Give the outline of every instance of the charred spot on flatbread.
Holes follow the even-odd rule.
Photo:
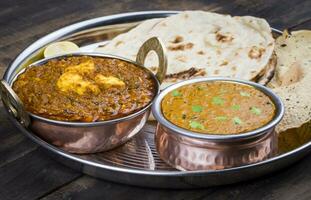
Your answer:
[[[115,47],[120,46],[118,45],[125,43],[122,41],[118,41],[115,43]]]
[[[185,62],[183,63],[187,62],[187,57],[184,55],[179,55],[175,57],[175,59],[181,62]]]
[[[261,58],[265,51],[265,50],[266,49],[262,48],[256,46],[253,46],[248,53],[248,57],[252,59],[257,59]]]
[[[193,43],[189,42],[190,43],[182,44],[168,46],[168,50],[175,51],[181,51],[191,49],[194,45]]]
[[[174,38],[174,40],[170,42],[172,43],[178,43],[183,42],[183,37],[182,36],[178,36],[178,35]]]
[[[193,67],[189,69],[189,70],[173,74],[170,74],[166,75],[165,79],[169,81],[169,80],[176,79],[182,80],[183,79],[188,79],[193,77],[204,76],[206,73],[207,72],[203,69],[198,69]]]
[[[225,42],[230,42],[234,39],[231,35],[227,34],[222,34],[218,32],[216,34],[216,39],[218,42],[227,43]]]
[[[198,51],[197,54],[200,55],[204,55],[205,53],[205,52],[201,50],[202,51]]]
[[[219,70],[215,70],[213,74],[216,75],[220,74],[219,73]]]
[[[229,62],[226,60],[225,60],[218,66],[224,66],[228,65]]]
[[[187,18],[185,19],[189,18],[188,14],[184,14],[184,18]]]

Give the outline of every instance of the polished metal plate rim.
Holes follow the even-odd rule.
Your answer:
[[[47,143],[27,129],[23,125],[10,115],[8,116],[14,124],[26,135],[46,150],[53,157],[66,165],[90,175],[112,181],[128,184],[146,187],[171,188],[194,188],[228,184],[246,180],[264,175],[265,174],[274,172],[291,164],[303,157],[311,150],[311,142],[305,144],[291,151],[258,163],[227,169],[212,171],[194,171],[190,172],[180,171],[164,166],[160,169],[153,169],[154,163],[161,162],[156,159],[150,161],[150,168],[146,169],[129,168],[120,166],[116,166],[109,163],[104,163],[104,160],[96,161],[90,158],[72,154],[65,152]],[[118,24],[130,23],[135,24],[140,21],[153,18],[166,17],[178,13],[178,11],[141,11],[143,12],[126,13],[101,17],[80,22],[64,27],[41,38],[33,43],[21,52],[14,60],[7,69],[3,78],[10,84],[23,65],[26,65],[33,60],[41,53],[43,48],[49,43],[61,40],[69,39],[77,41],[90,31],[89,39],[93,39],[99,35],[94,34],[104,27],[109,27]],[[148,138],[142,142],[151,141],[153,136],[149,133]],[[140,134],[135,137],[144,137],[144,134]],[[106,153],[112,153],[119,150],[114,150]],[[274,29],[277,34],[282,32]],[[154,148],[149,151],[154,153]],[[130,142],[129,146],[135,144]]]

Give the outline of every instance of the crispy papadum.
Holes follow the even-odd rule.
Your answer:
[[[276,128],[276,131],[282,135],[280,135],[281,151],[289,150],[303,144],[311,139],[311,128],[310,124],[311,118],[311,90],[310,92],[311,84],[311,31],[305,30],[293,32],[291,34],[285,33],[276,40],[276,46],[275,51],[277,55],[277,64],[274,77],[269,85],[281,98],[285,105],[285,114],[283,119]]]

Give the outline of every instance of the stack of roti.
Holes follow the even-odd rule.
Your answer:
[[[142,23],[128,32],[120,35],[115,38],[105,46],[97,49],[96,51],[122,56],[132,60],[136,60],[136,55],[140,46],[148,39],[155,36],[161,39],[167,49],[168,66],[167,75],[162,87],[166,86],[181,80],[198,77],[216,76],[231,77],[249,80],[254,80],[262,75],[271,63],[274,47],[274,42],[269,24],[263,19],[249,16],[241,17],[235,17],[208,12],[200,11],[187,11],[165,18],[147,20]],[[157,70],[158,61],[156,55],[149,55],[144,64],[153,71]]]

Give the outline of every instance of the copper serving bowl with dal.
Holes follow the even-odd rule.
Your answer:
[[[270,90],[263,86],[253,82],[224,78],[200,78],[181,82],[172,86],[167,88],[157,96],[152,108],[153,114],[158,121],[156,133],[156,144],[160,157],[170,165],[180,170],[214,170],[234,167],[261,161],[275,155],[277,150],[277,136],[274,130],[275,126],[280,122],[284,113],[284,106],[280,99]]]
[[[80,53],[68,54],[40,60],[23,69],[15,78],[12,84],[1,81],[1,96],[4,103],[12,114],[26,127],[50,143],[72,153],[91,153],[109,150],[122,144],[138,133],[144,125],[149,116],[152,102],[159,91],[160,84],[165,76],[167,64],[164,48],[159,39],[154,37],[146,41],[138,51],[136,62],[117,56],[93,53]],[[144,61],[149,51],[156,51],[159,61],[159,69],[156,75],[144,67]]]

